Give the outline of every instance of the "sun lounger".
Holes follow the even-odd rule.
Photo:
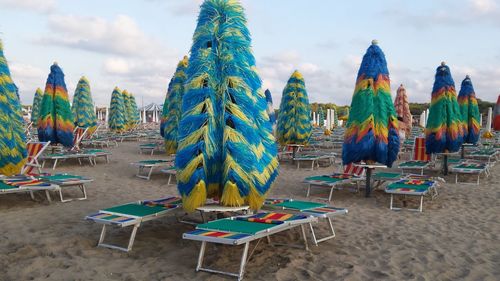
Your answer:
[[[28,142],[27,145],[27,150],[28,154],[26,163],[21,170],[21,174],[26,175],[31,174],[34,168],[38,169],[38,173],[41,173],[41,169],[42,165],[41,166],[38,160],[42,154],[48,147],[50,145],[50,141],[47,142]]]
[[[72,152],[47,154],[41,156],[42,164],[42,168],[44,167],[46,162],[49,161],[53,161],[52,169],[55,170],[59,162],[67,160],[74,159],[78,160],[78,161],[81,166],[82,163],[81,159],[87,159],[91,165],[94,165],[93,159],[93,155],[92,154],[88,154],[82,153],[75,151]]]
[[[176,167],[173,166],[173,162],[171,166],[160,170],[160,172],[167,174],[169,176],[168,179],[167,185],[170,185],[171,181],[172,176],[173,177],[175,178],[177,173],[177,171]]]
[[[451,171],[455,173],[455,183],[472,184],[480,185],[480,175],[485,174],[488,178],[489,174],[489,165],[486,163],[480,163],[467,161],[454,166],[452,166]],[[464,182],[460,182],[459,180],[459,176],[460,174],[471,175],[477,175],[477,179],[476,183]]]
[[[314,170],[315,164],[319,169],[319,162],[322,160],[329,160],[330,165],[334,163],[336,155],[335,153],[326,153],[322,154],[318,153],[313,153],[315,154],[304,154],[298,155],[293,159],[297,164],[297,169],[300,169],[300,163],[310,161],[311,163],[311,170]]]
[[[138,169],[136,176],[143,179],[150,180],[152,173],[154,169],[172,167],[174,159],[167,159],[165,160],[145,160],[133,163],[131,163],[131,165],[136,166]]]
[[[198,241],[202,242],[196,267],[196,271],[202,271],[236,277],[240,280],[243,278],[245,267],[253,251],[248,255],[250,243],[256,240],[260,240],[266,237],[270,242],[270,236],[285,231],[298,227],[301,227],[304,242],[307,250],[307,239],[305,235],[305,225],[317,219],[311,216],[300,214],[295,215],[283,213],[269,213],[264,212],[253,215],[246,215],[217,220],[198,225],[195,230],[183,234],[183,239]],[[207,243],[223,244],[235,246],[244,245],[243,253],[241,257],[239,271],[235,273],[203,267],[203,262]],[[258,242],[255,248],[260,244]]]
[[[483,160],[487,160],[488,163],[494,163],[497,161],[500,154],[500,150],[493,148],[484,148],[478,150],[472,151],[468,153],[468,157],[470,158]]]
[[[99,247],[104,247],[128,252],[132,249],[137,231],[141,224],[148,221],[159,219],[168,215],[173,211],[181,207],[182,198],[176,197],[168,197],[162,199],[136,202],[117,206],[102,210],[97,213],[85,217],[85,219],[103,225],[98,244]],[[126,248],[120,246],[109,244],[104,242],[106,235],[106,226],[112,226],[122,228],[133,227],[128,243]]]
[[[150,153],[150,155],[153,155],[155,151],[161,151],[162,149],[163,143],[145,143],[143,144],[139,144],[140,155],[141,154],[144,152]]]
[[[340,185],[348,183],[356,183],[357,187],[356,189],[359,191],[359,181],[364,180],[365,169],[357,167],[352,164],[348,164],[344,169],[343,173],[338,173],[327,175],[314,176],[306,178],[303,182],[308,184],[307,192],[306,197],[310,196],[312,186],[313,187],[323,187],[330,188],[329,196],[328,197],[328,201],[331,201],[334,189],[342,189]]]
[[[423,171],[428,168],[431,164],[431,155],[426,153],[425,144],[425,138],[416,137],[414,143],[413,150],[412,154],[413,156],[412,160],[406,161],[399,164],[398,168],[402,170],[402,173],[405,173],[405,170],[420,170],[420,174],[423,175]]]
[[[429,195],[433,199],[438,195],[437,188],[438,181],[422,178],[421,179],[415,178],[407,178],[392,183],[387,186],[385,190],[386,193],[390,194],[390,210],[401,210],[401,208],[394,207],[393,202],[395,195],[404,196],[419,196],[420,200],[419,209],[409,209],[407,210],[422,212],[423,210],[423,202],[424,196]]]
[[[37,177],[39,179],[45,182],[57,185],[61,188],[58,191],[60,198],[61,202],[66,203],[64,202],[69,202],[77,200],[87,200],[87,195],[85,185],[88,183],[93,182],[93,179],[81,176],[68,174],[57,174],[53,175],[41,175]],[[82,192],[83,196],[75,198],[68,199],[64,199],[62,189],[65,188],[69,188],[71,187],[76,187]]]
[[[52,201],[50,195],[49,191],[58,191],[61,189],[58,185],[47,183],[29,176],[16,176],[12,177],[0,177],[0,194],[28,193],[30,194],[32,200],[34,200],[34,192],[40,191],[44,191],[47,199],[49,203]]]
[[[286,211],[298,212],[315,217],[319,219],[323,219],[328,224],[331,234],[325,237],[318,239],[312,224],[312,222],[309,224],[314,244],[317,246],[320,242],[326,241],[335,237],[335,233],[332,221],[333,217],[341,215],[346,215],[348,212],[348,210],[344,208],[338,208],[330,206],[326,204],[313,202],[296,200],[290,199],[266,199],[264,206],[269,208],[280,209]]]

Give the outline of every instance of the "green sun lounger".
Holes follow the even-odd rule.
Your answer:
[[[357,186],[357,190],[359,190],[359,181],[363,180],[365,179],[364,174],[360,175],[353,174],[347,173],[337,173],[329,175],[324,175],[308,177],[304,180],[304,183],[308,184],[307,192],[305,197],[310,197],[312,187],[323,187],[330,188],[329,196],[328,197],[328,201],[331,201],[334,189],[338,189],[338,190],[342,189],[341,184],[352,183],[356,183]]]
[[[158,219],[166,216],[175,210],[181,207],[182,201],[180,197],[169,197],[156,200],[141,201],[117,206],[101,210],[97,213],[85,217],[86,220],[92,221],[103,225],[98,244],[99,247],[104,247],[129,252],[132,248],[138,228],[145,222]],[[106,235],[106,225],[122,228],[129,227],[133,227],[128,243],[126,248],[112,244],[104,243]]]
[[[332,221],[333,217],[341,215],[346,215],[348,212],[348,210],[344,208],[337,208],[323,203],[319,203],[307,201],[303,201],[290,199],[265,199],[264,207],[286,211],[290,211],[296,213],[298,212],[315,217],[319,219],[323,219],[328,225],[331,232],[328,236],[318,239],[313,226],[312,222],[309,224],[313,241],[316,246],[321,242],[326,241],[335,237],[336,236]]]
[[[41,175],[37,177],[39,179],[45,182],[57,185],[61,188],[58,191],[60,198],[61,202],[69,202],[77,200],[86,200],[87,198],[86,188],[85,185],[89,183],[93,182],[93,179],[86,177],[76,175],[68,174],[57,174],[53,175]],[[74,198],[66,199],[63,196],[63,191],[62,193],[63,188],[70,188],[72,187],[76,187],[82,192],[83,196]]]
[[[412,178],[402,179],[398,181],[392,183],[388,185],[385,189],[386,193],[390,194],[390,210],[401,210],[401,208],[394,207],[394,195],[405,196],[416,196],[420,197],[420,203],[418,209],[409,209],[407,210],[422,212],[423,210],[423,202],[424,196],[429,195],[433,200],[438,194],[437,189],[438,181],[423,178]]]
[[[248,254],[249,246],[252,241],[259,240],[266,237],[270,243],[270,236],[285,231],[298,227],[301,227],[302,234],[306,249],[308,249],[304,226],[317,219],[313,216],[302,214],[270,213],[262,212],[254,215],[247,215],[221,219],[198,225],[195,230],[183,234],[183,239],[198,241],[202,242],[196,267],[196,271],[202,271],[236,277],[240,280],[243,278],[246,264],[250,258]],[[243,253],[241,257],[239,271],[235,273],[203,267],[203,262],[207,243],[223,244],[236,246],[240,245],[244,245]],[[255,248],[260,244],[258,242]]]
[[[29,193],[32,200],[35,200],[34,196],[34,192],[40,191],[44,191],[47,199],[50,204],[51,200],[52,202],[49,191],[59,191],[60,187],[57,185],[41,181],[33,177],[29,176],[20,175],[11,177],[0,176],[0,194],[8,194],[25,193]]]
[[[335,153],[313,153],[311,154],[304,154],[298,155],[293,159],[297,164],[297,170],[301,169],[300,168],[300,163],[310,161],[311,163],[311,170],[314,170],[315,165],[318,169],[320,161],[324,160],[328,160],[330,165],[334,164],[336,155]]]
[[[489,171],[489,167],[488,163],[481,163],[467,161],[454,166],[452,166],[451,171],[455,173],[455,183],[472,184],[479,185],[480,183],[480,176],[485,173],[486,177],[488,177],[490,173]],[[459,176],[460,174],[465,175],[477,175],[477,179],[476,183],[472,183],[463,181],[459,181]]]
[[[153,155],[155,151],[161,151],[163,147],[163,143],[156,142],[154,143],[147,143],[139,144],[140,155],[141,154],[144,152],[146,152],[150,154],[151,155]]]
[[[131,165],[136,166],[138,169],[136,176],[143,179],[150,180],[152,174],[154,169],[160,168],[168,168],[173,166],[174,164],[174,160],[172,157],[171,159],[155,160],[145,160],[137,162],[131,163]]]

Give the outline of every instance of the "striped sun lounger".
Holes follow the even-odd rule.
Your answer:
[[[431,165],[431,155],[426,153],[425,144],[425,138],[416,137],[418,138],[415,138],[413,150],[412,155],[413,155],[412,160],[406,161],[399,164],[398,168],[402,170],[402,173],[405,173],[405,170],[420,170],[420,174],[423,175],[423,171]]]
[[[315,231],[313,227],[312,222],[309,224],[313,241],[316,246],[321,242],[334,238],[336,236],[334,230],[332,221],[333,217],[341,215],[346,215],[348,212],[348,210],[344,208],[337,208],[326,204],[307,201],[303,201],[290,199],[266,199],[264,206],[265,207],[276,209],[280,209],[286,211],[298,212],[315,217],[319,219],[323,219],[328,225],[331,232],[328,236],[318,239],[317,238]]]
[[[270,236],[277,233],[289,230],[296,227],[301,227],[304,242],[307,250],[307,242],[304,226],[317,219],[309,215],[301,214],[273,213],[262,212],[254,215],[247,215],[221,219],[198,225],[195,230],[183,234],[183,239],[198,241],[202,241],[197,264],[196,271],[202,271],[236,277],[240,280],[243,278],[246,264],[250,258],[248,255],[249,246],[252,241],[259,240],[266,237],[270,242]],[[202,267],[207,243],[213,243],[237,246],[244,245],[244,249],[242,254],[238,273],[235,273]]]
[[[174,159],[166,159],[162,160],[145,160],[137,162],[131,163],[131,165],[136,166],[138,169],[136,176],[143,179],[150,180],[152,174],[154,169],[161,168],[168,168],[173,166]]]
[[[459,179],[459,174],[464,174],[468,175],[472,174],[477,175],[477,180],[475,184],[479,185],[480,183],[480,178],[481,174],[485,174],[488,178],[489,174],[489,165],[486,163],[480,163],[467,161],[454,166],[452,166],[451,171],[455,173],[455,183],[471,184],[475,183],[465,182],[460,182]]]
[[[58,191],[61,189],[58,185],[47,183],[30,176],[16,176],[12,177],[0,177],[0,194],[28,193],[30,194],[32,200],[34,200],[34,192],[39,191],[44,191],[47,199],[49,203],[52,201],[50,195],[49,191]]]
[[[330,188],[329,196],[328,197],[328,201],[331,201],[334,189],[341,189],[338,185],[354,182],[357,186],[357,190],[359,190],[359,181],[364,180],[365,169],[357,167],[352,164],[350,164],[344,167],[343,173],[338,173],[327,175],[314,176],[306,178],[303,183],[309,184],[307,190],[306,197],[310,196],[312,187],[325,187]]]
[[[81,176],[69,174],[57,174],[53,175],[48,174],[44,175],[37,176],[37,178],[45,182],[57,185],[61,188],[58,191],[60,198],[61,202],[69,202],[77,200],[87,200],[87,195],[85,185],[88,183],[93,182],[93,179]],[[69,188],[71,187],[76,187],[82,192],[83,196],[81,197],[66,199],[63,196],[62,188]]]
[[[410,209],[408,210],[422,212],[423,210],[423,200],[425,195],[430,195],[433,200],[438,194],[437,190],[437,186],[438,182],[434,180],[425,179],[423,178],[419,179],[415,178],[410,178],[406,179],[403,179],[390,184],[386,187],[385,192],[391,195],[390,202],[390,210],[399,210],[403,209],[394,207],[393,203],[394,195],[407,196],[419,196],[420,200],[419,209]]]
[[[169,197],[160,199],[136,202],[112,207],[110,208],[101,210],[95,214],[90,215],[85,217],[85,219],[103,225],[98,244],[99,247],[104,247],[128,252],[132,249],[137,231],[141,224],[145,222],[158,219],[166,216],[175,210],[181,207],[182,198],[176,197]],[[106,232],[106,225],[122,228],[129,227],[133,227],[127,247],[123,247],[106,243],[104,243]]]

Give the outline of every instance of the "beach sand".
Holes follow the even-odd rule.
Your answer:
[[[499,280],[500,276],[500,165],[496,165],[488,179],[481,178],[481,186],[455,185],[453,175],[446,178],[449,183],[440,185],[438,198],[433,201],[426,200],[423,213],[389,210],[389,197],[381,191],[375,191],[371,199],[347,190],[334,192],[333,201],[334,206],[349,208],[349,215],[335,218],[336,239],[321,243],[319,247],[310,245],[310,250],[286,247],[272,247],[262,242],[248,263],[245,280]],[[133,250],[129,253],[96,247],[101,226],[85,221],[84,217],[100,209],[143,199],[153,199],[177,194],[175,185],[167,186],[166,175],[155,174],[150,182],[135,177],[135,168],[128,163],[141,159],[162,158],[162,155],[139,155],[137,142],[124,142],[116,148],[109,148],[113,153],[110,164],[99,163],[96,167],[80,166],[74,162],[62,163],[56,171],[74,173],[95,178],[94,182],[88,185],[88,200],[65,203],[32,202],[26,195],[0,195],[0,280],[236,280],[218,275],[195,272],[200,242],[182,240],[182,233],[194,229],[189,225],[180,223],[172,216],[146,223],[139,229]],[[307,176],[331,172],[333,167],[312,171],[304,170],[297,171],[291,164],[282,164],[280,175],[270,196],[304,199],[306,188],[302,181]],[[210,246],[206,260],[208,265],[229,270],[237,270],[241,248],[226,246]],[[274,241],[287,242],[301,242],[298,232],[293,231],[275,236]],[[113,230],[114,237],[125,244],[129,230]],[[319,234],[326,234],[326,227],[322,226]]]

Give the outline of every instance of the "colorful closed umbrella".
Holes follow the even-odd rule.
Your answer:
[[[496,105],[495,106],[493,118],[494,118],[494,126],[493,126],[495,131],[500,131],[500,96],[499,94]]]
[[[375,40],[374,40],[364,56],[357,77],[356,84],[346,127],[342,155],[344,165],[360,161],[377,162],[391,167],[393,163],[396,159],[399,151],[399,141],[397,117],[392,100],[390,89],[390,80],[385,55]]]
[[[73,99],[72,110],[76,127],[89,128],[90,132],[94,130],[97,124],[97,119],[92,98],[89,82],[86,77],[81,77],[77,85]]]
[[[476,144],[479,139],[480,133],[480,116],[478,104],[472,82],[468,74],[462,82],[460,91],[458,97],[458,103],[460,108],[460,112],[462,117],[462,124],[464,129],[464,133],[463,142],[465,143]]]
[[[309,102],[304,79],[300,72],[295,71],[288,81],[283,92],[277,123],[277,137],[278,141],[281,145],[294,144],[304,145],[308,143],[312,132],[311,115],[311,108]]]
[[[396,111],[397,116],[401,118],[400,122],[399,123],[400,129],[404,129],[404,130],[408,136],[409,135],[412,125],[412,117],[409,105],[409,102],[405,87],[401,84],[397,91],[396,97],[394,102],[394,106]]]
[[[319,118],[318,122],[320,127],[324,127],[325,115],[323,110],[320,106],[318,109],[318,120]]]
[[[124,120],[125,130],[129,130],[130,128],[131,116],[131,112],[128,110],[131,109],[130,99],[130,95],[128,91],[127,90],[123,90],[122,93],[123,98],[124,114]]]
[[[205,203],[206,198],[218,197],[221,204],[227,206],[239,206],[247,204],[255,211],[260,208],[278,173],[277,147],[272,132],[272,127],[266,112],[267,105],[264,92],[261,88],[261,81],[256,71],[255,60],[251,50],[251,40],[243,8],[238,1],[228,0],[206,0],[202,5],[192,45],[188,68],[182,107],[182,114],[178,134],[178,147],[176,159],[178,188],[183,200],[183,207],[190,212]]]
[[[165,142],[166,152],[169,154],[175,154],[177,150],[177,144],[178,128],[181,115],[182,98],[184,94],[184,84],[186,80],[186,70],[188,66],[188,57],[186,56],[179,62],[177,68],[173,77],[172,77],[164,104],[161,124],[161,128],[163,128],[163,135]]]
[[[39,88],[37,88],[37,89],[34,96],[32,107],[31,118],[31,122],[36,125],[37,124],[40,110],[42,98],[43,98],[43,91]]]
[[[49,141],[53,144],[60,144],[66,147],[71,147],[73,144],[73,138],[74,122],[68,97],[67,89],[64,79],[64,73],[57,63],[54,63],[51,67],[50,73],[48,77],[40,109],[38,125],[38,136],[40,141],[44,142]]]
[[[334,118],[333,122],[335,127],[338,127],[339,125],[338,119],[338,115],[337,110],[334,110],[333,113],[333,120]]]
[[[19,174],[27,156],[26,145],[26,138],[24,134],[24,129],[20,101],[16,92],[17,88],[11,78],[10,72],[3,50],[3,44],[0,39],[0,174],[8,176]]]
[[[267,89],[265,92],[266,99],[268,107],[267,108],[267,112],[269,116],[269,119],[272,125],[273,129],[273,134],[275,133],[276,129],[276,117],[275,112],[273,107],[273,103],[272,96],[270,90]]]
[[[162,112],[160,120],[160,134],[163,139],[165,135],[164,134],[165,128],[167,124],[166,122],[168,115],[169,108],[168,110],[169,105],[168,101],[169,93],[173,80],[173,78],[172,78],[169,83],[166,96],[165,99],[162,110]]]
[[[451,75],[450,68],[443,62],[436,70],[435,80],[433,88],[430,109],[425,130],[426,140],[426,152],[430,154],[450,152],[457,152],[461,147],[463,140],[463,128],[462,119],[457,99],[454,81]]]
[[[118,87],[115,87],[112,93],[110,105],[108,124],[109,129],[117,133],[124,132],[126,130],[125,115],[125,106],[122,93]]]
[[[130,127],[133,128],[137,126],[140,122],[140,115],[139,111],[134,94],[130,93],[129,94],[129,101],[128,112],[130,119]]]

